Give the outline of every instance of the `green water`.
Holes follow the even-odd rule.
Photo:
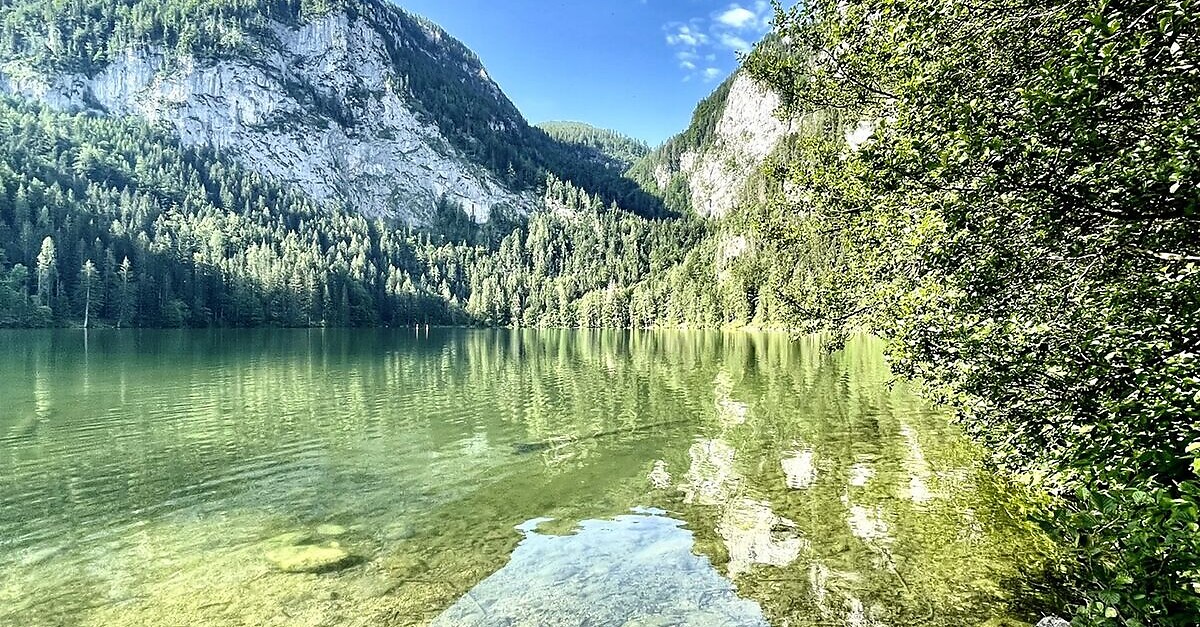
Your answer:
[[[818,341],[751,333],[436,331],[13,332],[0,334],[0,625],[774,625],[825,626],[978,625],[1023,613],[1021,568],[1035,563],[1039,539],[1013,515],[1012,495],[978,466],[979,454],[940,414],[889,377],[878,341],[858,337],[842,353],[821,354]],[[273,549],[297,544],[337,547],[354,555],[352,566],[323,574],[280,573],[264,556]]]

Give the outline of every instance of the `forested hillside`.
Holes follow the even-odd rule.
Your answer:
[[[184,146],[174,134],[131,117],[56,110],[19,99],[0,102],[5,133],[0,174],[0,252],[4,255],[0,326],[112,325],[117,326],[349,326],[427,323],[544,326],[712,326],[777,323],[779,307],[756,257],[742,258],[743,241],[720,225],[692,219],[685,199],[671,218],[658,218],[663,203],[624,171],[651,156],[645,143],[576,122],[528,127],[508,101],[446,68],[459,62],[481,68],[473,53],[451,39],[428,38],[439,27],[375,2],[245,2],[183,3],[158,0],[118,3],[28,1],[0,11],[0,54],[44,71],[94,74],[140,46],[165,45],[179,59],[259,58],[278,45],[271,24],[297,24],[337,10],[365,15],[395,36],[392,56],[414,104],[461,147],[520,186],[533,186],[541,207],[530,215],[499,208],[481,225],[450,197],[440,200],[421,229],[356,215],[355,207],[318,202],[217,149]],[[727,85],[698,107],[695,124],[669,145],[706,146],[723,108]],[[318,86],[310,86],[310,107],[337,112],[340,102],[321,98]],[[528,169],[491,149],[518,153]],[[407,42],[425,42],[412,51]]]
[[[5,289],[0,294],[2,325],[38,326],[81,320],[90,303],[90,318],[127,326],[168,326],[220,324],[367,324],[411,319],[416,315],[442,321],[451,315],[440,297],[456,269],[442,265],[427,285],[421,278],[428,266],[437,265],[438,250],[412,233],[395,232],[356,216],[325,211],[299,193],[282,188],[212,154],[178,148],[171,137],[134,121],[68,115],[5,100],[0,107],[0,244],[6,259]],[[374,298],[389,298],[386,312]]]
[[[748,224],[795,269],[781,286],[793,324],[869,326],[888,338],[895,368],[927,383],[936,395],[958,408],[968,428],[995,452],[997,463],[1055,495],[1045,521],[1067,548],[1057,578],[1079,625],[1195,625],[1200,619],[1200,422],[1200,76],[1200,7],[1192,2],[1132,2],[930,3],[923,0],[886,3],[818,1],[777,15],[776,37],[752,54],[748,69],[783,97],[783,114],[805,117],[806,127],[768,166],[777,187],[772,201],[755,207]]]
[[[598,128],[581,122],[552,121],[537,124],[537,128],[541,129],[553,138],[564,143],[595,151],[597,159],[604,159],[604,165],[622,173],[650,153],[651,149],[645,142],[627,136],[613,130]]]
[[[119,326],[400,325],[419,323],[572,326],[716,325],[747,322],[756,316],[754,287],[714,281],[715,242],[708,226],[689,219],[648,219],[636,216],[556,178],[546,180],[545,209],[525,218],[496,212],[486,224],[478,225],[453,204],[444,204],[428,230],[401,227],[322,207],[211,152],[179,148],[170,135],[135,121],[54,112],[38,105],[0,100],[0,297],[0,326],[46,326],[89,322]]]

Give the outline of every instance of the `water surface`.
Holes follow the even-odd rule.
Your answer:
[[[821,353],[818,340],[752,333],[507,331],[276,331],[6,332],[0,338],[0,625],[768,625],[825,626],[973,625],[1020,614],[1021,570],[1040,543],[1013,510],[1004,484],[979,468],[979,454],[942,415],[889,377],[878,341],[863,336],[839,353]],[[278,573],[264,557],[273,548],[298,543],[337,545],[355,554],[355,564],[322,575]]]

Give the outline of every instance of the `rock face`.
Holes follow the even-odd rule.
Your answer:
[[[751,174],[771,152],[788,130],[788,125],[774,115],[780,103],[778,96],[759,87],[747,75],[739,74],[734,80],[711,145],[700,153],[686,153],[681,159],[681,169],[689,175],[693,208],[701,215],[711,217],[723,217],[733,208],[742,189]]]
[[[207,145],[236,158],[256,172],[295,184],[317,200],[347,205],[366,215],[394,217],[413,223],[427,222],[440,198],[456,201],[477,220],[485,219],[494,206],[505,205],[524,211],[532,202],[529,196],[506,189],[496,176],[457,150],[419,108],[409,89],[409,80],[392,59],[397,49],[426,53],[449,38],[438,28],[407,15],[403,17],[422,26],[397,33],[365,15],[336,12],[296,24],[269,23],[268,39],[254,55],[203,59],[170,53],[156,46],[134,48],[111,61],[97,74],[41,73],[17,58],[0,64],[0,92],[35,99],[59,109],[136,116],[174,128],[185,145]],[[479,81],[479,92],[501,101],[505,110],[514,109],[473,56],[456,58],[448,54],[447,70],[459,81]],[[494,129],[525,123],[519,120],[494,122]],[[391,11],[391,19],[401,19],[399,11]]]
[[[698,215],[716,218],[725,216],[735,207],[739,196],[751,175],[789,131],[790,124],[776,117],[775,111],[781,102],[777,95],[760,87],[746,74],[739,72],[733,79],[711,136],[704,138],[700,147],[683,152],[676,163],[659,163],[654,170],[655,183],[662,189],[666,189],[674,175],[682,173],[689,182],[691,207]]]

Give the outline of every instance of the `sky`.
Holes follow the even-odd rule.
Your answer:
[[[433,20],[479,55],[489,73],[531,123],[555,120],[579,121],[618,131],[656,145],[687,127],[694,107],[737,67],[737,51],[745,51],[768,31],[772,10],[768,0],[717,1],[695,0],[394,0],[399,6]]]

